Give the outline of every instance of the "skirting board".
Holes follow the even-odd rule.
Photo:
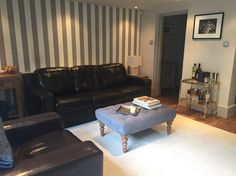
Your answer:
[[[156,97],[154,96],[159,96],[160,95],[160,91],[159,93],[158,90],[156,88],[152,87],[151,90],[151,96]]]
[[[217,109],[217,116],[218,116],[226,118],[233,117],[236,115],[236,104],[226,107],[218,106]],[[203,108],[200,108],[196,106],[192,106],[192,109],[196,110],[201,111],[203,112]]]
[[[236,104],[233,104],[233,105],[226,107],[218,106],[217,113],[218,116],[225,117],[225,118],[232,117],[236,115]]]

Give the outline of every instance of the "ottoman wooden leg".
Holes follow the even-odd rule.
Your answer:
[[[105,134],[104,129],[105,131],[105,124],[103,124],[103,123],[99,121],[100,131],[101,136],[104,136]]]
[[[170,135],[171,134],[171,130],[172,122],[174,121],[168,121],[167,124],[167,134]]]
[[[128,151],[127,146],[128,136],[126,135],[121,135],[122,139],[122,147],[123,153],[124,153]]]

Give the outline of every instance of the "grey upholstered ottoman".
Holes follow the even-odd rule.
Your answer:
[[[172,122],[174,119],[176,115],[176,110],[163,105],[162,107],[156,109],[150,110],[149,110],[142,108],[137,116],[129,115],[124,115],[116,111],[120,106],[121,105],[130,105],[133,103],[129,102],[128,103],[118,104],[113,106],[109,106],[104,108],[97,109],[95,112],[97,118],[99,122],[101,135],[104,136],[104,129],[105,125],[117,132],[121,134],[122,140],[123,153],[127,151],[127,147],[128,135],[136,133],[149,128],[155,125],[167,122],[167,133],[170,134],[171,132],[171,128]]]

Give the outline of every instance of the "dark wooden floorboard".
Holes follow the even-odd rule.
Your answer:
[[[214,116],[209,116],[209,115],[205,118],[203,118],[203,113],[198,111],[192,110],[186,108],[183,109],[181,108],[180,112],[177,112],[178,114],[183,115],[183,116],[209,125],[225,130],[236,134],[236,116],[234,117],[229,118],[225,118]],[[165,95],[163,96],[159,96],[155,98],[158,98],[161,102],[161,103],[177,109],[178,101],[178,97],[177,95],[173,95],[167,96],[169,95]]]

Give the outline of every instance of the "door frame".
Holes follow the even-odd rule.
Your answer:
[[[160,84],[161,72],[162,51],[163,37],[164,18],[164,17],[169,16],[171,16],[185,14],[187,15],[187,19],[188,21],[188,10],[182,10],[180,11],[175,11],[171,12],[163,13],[157,15],[156,24],[155,46],[154,47],[154,64],[153,79],[154,89],[152,94],[156,96],[159,96],[161,92]],[[186,22],[186,30],[187,28],[187,21]],[[184,57],[183,60],[184,62]],[[185,38],[186,40],[186,37]]]

